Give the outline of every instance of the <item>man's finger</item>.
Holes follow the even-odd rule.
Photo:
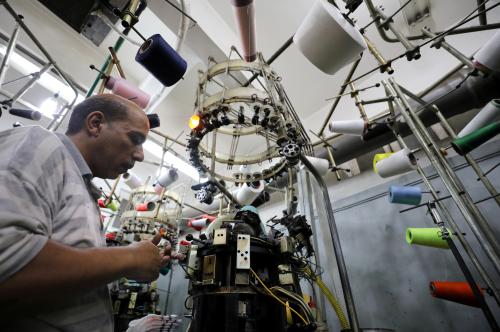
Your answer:
[[[154,245],[158,245],[160,242],[162,238],[162,236],[160,232],[156,234],[151,241]]]

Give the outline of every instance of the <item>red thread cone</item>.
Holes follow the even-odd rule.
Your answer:
[[[459,303],[475,307],[480,307],[480,305],[474,294],[470,285],[466,282],[458,282],[436,281],[432,281],[429,286],[430,288],[431,294],[435,297],[450,301]],[[484,291],[480,289],[482,296],[484,293]]]

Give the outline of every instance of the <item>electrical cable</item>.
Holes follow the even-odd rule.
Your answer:
[[[254,276],[257,280],[264,288],[268,293],[286,308],[288,308],[302,320],[305,325],[309,325],[308,321],[299,313],[284,302],[278,297],[266,286],[253,269],[250,268],[250,271]]]

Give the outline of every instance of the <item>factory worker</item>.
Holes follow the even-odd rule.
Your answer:
[[[88,98],[74,108],[65,135],[51,132],[37,126],[15,128],[0,132],[0,219],[0,318],[2,331],[113,331],[113,316],[107,284],[122,277],[145,281],[156,280],[161,267],[170,260],[169,252],[160,253],[156,245],[160,240],[159,235],[152,241],[138,242],[126,247],[103,247],[105,242],[91,179],[95,177],[113,179],[144,159],[142,146],[148,134],[149,126],[147,115],[132,102],[115,95],[100,95]]]

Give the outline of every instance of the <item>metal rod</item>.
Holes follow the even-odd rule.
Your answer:
[[[108,196],[104,202],[104,204],[105,206],[109,204],[111,202],[112,198],[112,197],[115,193],[118,183],[119,183],[122,176],[122,174],[120,174],[116,179],[114,183],[112,189],[111,187],[111,191]]]
[[[350,83],[349,86],[350,90],[351,88],[352,96],[355,100],[355,104],[359,111],[361,118],[366,122],[368,122],[368,118],[366,112],[364,108],[360,97],[354,84],[355,83]]]
[[[42,75],[50,69],[52,65],[50,63],[45,65],[42,69],[36,73],[34,73],[31,79],[20,89],[14,95],[9,102],[13,103],[17,101],[20,98],[39,80]]]
[[[273,63],[276,58],[282,54],[293,42],[293,34],[267,61],[264,62],[269,65]],[[241,86],[245,87],[249,86],[259,75],[258,74],[254,74],[246,83]]]
[[[437,39],[436,42],[430,47],[434,47],[438,48],[441,47],[447,51],[453,56],[460,61],[466,66],[474,70],[476,70],[476,68],[470,59],[462,53],[455,48],[449,44],[444,40],[444,37]],[[425,27],[420,30],[425,34],[431,38],[435,38],[438,36],[437,35],[431,32],[429,28]]]
[[[237,207],[241,206],[241,205],[233,195],[215,178],[216,177],[210,176],[209,179],[212,183],[216,185],[219,190]]]
[[[2,60],[2,64],[0,66],[0,87],[1,87],[4,81],[6,73],[9,67],[10,58],[14,50],[17,43],[17,39],[19,34],[20,26],[16,23],[12,34],[8,44],[7,47],[5,54]],[[22,20],[22,15],[21,18]]]
[[[455,234],[473,264],[481,277],[491,290],[496,301],[500,306],[500,293],[496,287],[495,283],[486,270],[470,245],[465,238],[461,230],[452,217],[445,205],[443,205],[437,191],[427,177],[421,166],[417,164],[417,171],[426,187],[428,188],[436,204],[444,215],[449,224],[450,227]],[[402,137],[392,128],[397,139],[402,148],[408,148],[408,147]]]
[[[413,45],[394,25],[392,19],[388,19],[379,9],[375,8],[374,7],[376,14],[379,18],[385,20],[382,22],[377,22],[378,26],[382,27],[382,29],[387,28],[394,34],[399,41],[407,50],[406,56],[408,60],[419,59],[420,57],[419,46]]]
[[[333,169],[337,180],[337,181],[341,181],[342,180],[338,169],[335,161],[333,155],[332,149],[330,145],[325,145],[325,146],[329,160],[332,165],[332,171]]]
[[[4,6],[6,9],[21,27],[28,36],[44,55],[52,66],[53,66],[60,76],[65,80],[68,85],[73,91],[75,95],[74,98],[67,108],[71,109],[76,102],[78,96],[78,92],[75,86],[72,81],[67,74],[63,71],[61,69],[31,31],[24,23],[21,18],[6,1],[2,1],[0,4]],[[51,128],[51,125],[54,124],[54,120],[47,128],[47,129],[56,131],[59,126],[65,117],[69,112],[64,112],[60,118],[61,119],[57,119],[57,124],[55,128]]]
[[[205,210],[201,209],[187,203],[183,203],[183,205],[193,209],[202,213],[207,214],[211,214]]]
[[[483,173],[485,174],[483,175],[487,175],[488,174],[499,166],[500,166],[500,163],[498,163],[495,165],[487,171]]]
[[[354,62],[346,78],[337,95],[342,95],[347,87],[347,83],[351,80],[353,75],[361,60],[361,58]],[[325,128],[327,125],[340,100],[340,97],[337,97],[325,119],[323,124],[319,132],[318,131],[318,136],[322,136]]]
[[[446,169],[446,163],[435,143],[430,136],[425,130],[425,127],[418,117],[414,113],[412,108],[409,104],[399,87],[393,79],[389,79],[390,86],[384,80],[383,82],[387,87],[389,92],[395,97],[395,101],[399,108],[401,113],[415,137],[419,142],[427,156],[450,193],[457,206],[475,235],[478,239],[481,246],[493,263],[498,273],[500,273],[500,268],[499,245],[490,227],[480,212],[474,205],[467,193],[459,194],[463,190],[456,184],[460,181]]]
[[[393,97],[384,97],[386,98],[381,98],[369,100],[361,100],[361,104],[364,105],[370,104],[381,103],[393,100]],[[367,121],[369,121],[368,118]]]
[[[435,208],[435,204],[429,204],[429,210],[434,221],[441,230],[442,234],[442,238],[447,242],[448,246],[452,252],[460,268],[471,288],[475,297],[479,304],[481,309],[487,320],[493,332],[494,331],[499,331],[500,329],[496,321],[479,288],[472,275],[463,258],[454,243],[439,214]]]
[[[327,187],[322,177],[316,169],[303,154],[300,154],[299,158],[305,166],[314,176],[321,190],[327,215],[327,219],[335,255],[344,297],[351,329],[354,332],[359,332],[360,329],[353,297],[349,280],[347,270],[342,252],[340,241],[336,224]]]
[[[454,29],[446,34],[449,35],[468,33],[487,30],[496,29],[500,28],[500,23],[495,23],[493,24],[481,25],[456,29]],[[371,16],[375,21],[379,21],[381,17],[377,17],[374,4],[373,4],[372,0],[363,0],[367,6]],[[377,26],[378,31],[380,35],[384,41],[392,43],[396,43],[400,42],[397,38],[393,38],[389,37],[383,29],[379,26]],[[404,37],[408,40],[415,40],[426,39],[427,37],[424,33],[419,35],[407,36]],[[477,15],[480,16],[486,13],[486,9],[480,9],[481,14]],[[441,34],[442,32],[436,33]]]
[[[112,186],[110,185],[108,180],[107,179],[103,179],[105,183],[108,187],[110,190],[110,191],[112,190]],[[121,202],[119,198],[116,194],[115,192],[111,192],[111,193],[117,201],[119,203]]]
[[[478,176],[478,177],[483,183],[486,188],[491,195],[494,196],[497,203],[500,207],[500,197],[498,197],[498,193],[494,186],[485,175],[477,163],[474,159],[469,153],[463,156],[467,162],[472,168]],[[434,103],[431,107],[431,110],[435,113],[444,129],[451,138],[454,139],[457,137],[456,133],[442,113]],[[408,96],[423,105],[426,105],[426,102],[421,98],[415,95],[403,87],[400,86],[401,90]]]
[[[393,74],[395,70],[391,67],[391,63],[386,60],[385,58],[376,47],[370,39],[364,35],[364,38],[370,52],[374,57],[376,59],[380,66],[380,70],[383,74],[383,72],[387,72],[389,74]]]
[[[485,11],[486,7],[485,6],[485,1],[483,0],[477,0],[477,3],[479,11],[482,12],[480,16],[479,14],[479,24],[483,26],[487,24],[487,15]]]
[[[163,137],[164,138],[176,143],[176,144],[180,145],[184,147],[186,147],[186,144],[182,142],[177,139],[174,138],[155,129],[152,129],[149,131]]]
[[[108,49],[112,58],[113,63],[114,63],[118,70],[121,77],[121,78],[126,79],[126,77],[119,60],[115,51],[113,47],[108,47]]]

